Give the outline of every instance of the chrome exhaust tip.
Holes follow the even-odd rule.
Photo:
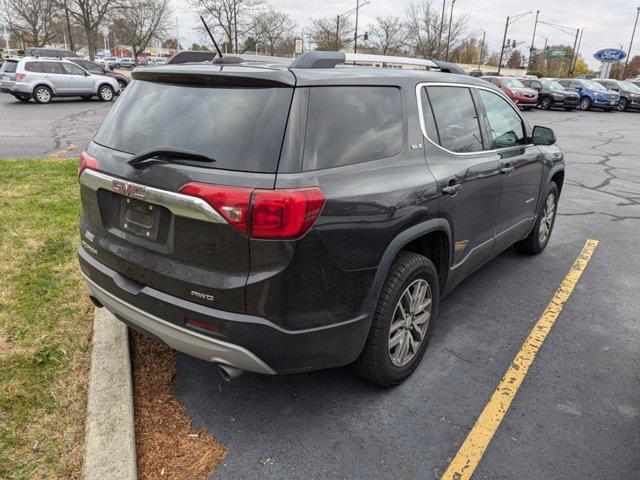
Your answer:
[[[218,372],[225,381],[231,381],[241,376],[244,372],[243,370],[227,365],[220,364],[217,366]]]

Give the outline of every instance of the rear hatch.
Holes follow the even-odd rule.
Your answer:
[[[244,203],[254,188],[273,189],[293,93],[294,77],[289,71],[237,66],[199,66],[179,65],[144,69],[134,72],[134,79],[108,115],[89,147],[84,163],[90,167],[80,177],[84,213],[80,229],[85,250],[100,262],[121,275],[120,284],[130,290],[147,285],[172,295],[227,311],[245,312],[244,290],[250,266],[249,240],[233,206]],[[128,163],[139,153],[158,150],[179,149],[209,158],[211,162],[186,154],[153,156],[132,166]],[[203,188],[217,188],[216,195],[225,201],[215,209],[194,197]]]
[[[18,60],[7,59],[3,64],[0,70],[0,88],[10,88],[15,83],[16,79],[16,72],[18,64]]]

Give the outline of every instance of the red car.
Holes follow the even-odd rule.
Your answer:
[[[508,77],[485,76],[481,78],[495,85],[499,88],[517,105],[524,110],[529,110],[537,106],[538,98],[538,92],[533,89],[525,87],[520,81],[514,78]]]

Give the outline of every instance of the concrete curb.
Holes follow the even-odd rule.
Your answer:
[[[137,476],[132,381],[127,327],[104,308],[96,309],[94,316],[92,355],[88,396],[88,407],[83,468],[83,478],[91,480],[105,480],[109,479],[128,480],[135,480]]]

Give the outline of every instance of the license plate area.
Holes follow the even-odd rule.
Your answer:
[[[150,203],[135,199],[121,197],[119,218],[118,221],[118,228],[125,232],[153,241],[157,241],[160,222],[160,217],[161,207]]]

